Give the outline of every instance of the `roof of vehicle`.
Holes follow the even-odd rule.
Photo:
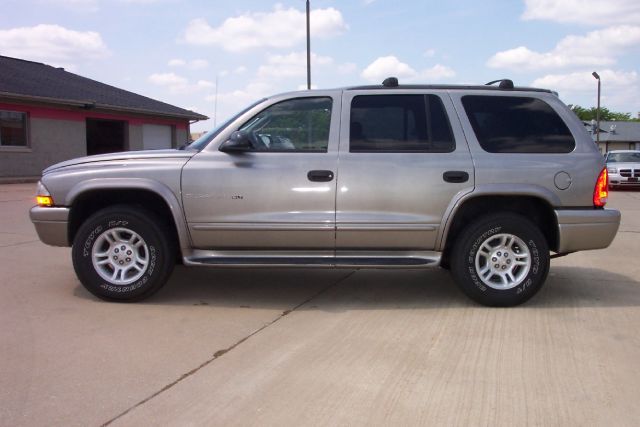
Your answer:
[[[399,84],[398,86],[370,85],[345,87],[344,90],[375,90],[398,89],[436,90],[486,90],[502,92],[510,92],[519,91],[553,93],[553,91],[546,89],[525,87],[501,88],[497,86],[485,85],[442,85],[434,84],[430,85],[410,84]]]
[[[74,106],[81,108],[102,108],[110,110],[128,112],[194,120],[207,120],[207,116],[112,86],[46,64],[9,57],[0,55],[0,96],[19,100],[51,103]]]
[[[640,153],[640,150],[611,150],[607,153]]]

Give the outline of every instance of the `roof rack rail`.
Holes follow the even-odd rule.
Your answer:
[[[386,87],[398,87],[399,85],[398,79],[395,77],[387,77],[382,83],[383,86]]]
[[[499,79],[487,83],[484,85],[492,85],[496,83],[499,83],[498,87],[502,89],[514,89],[514,85],[512,80],[508,79]]]

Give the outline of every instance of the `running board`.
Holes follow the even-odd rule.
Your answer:
[[[348,255],[341,256],[325,255],[316,255],[280,254],[271,256],[252,254],[234,254],[197,250],[190,256],[184,257],[184,264],[192,266],[231,267],[315,267],[338,268],[425,268],[438,266],[440,261],[440,252],[411,252],[401,255],[382,254],[378,253],[360,256]]]

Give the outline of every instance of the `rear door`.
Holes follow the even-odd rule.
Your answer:
[[[421,92],[400,90],[362,90],[345,91],[343,97],[339,157],[340,166],[336,199],[336,250],[427,250],[434,249],[444,214],[451,201],[462,193],[471,192],[474,185],[474,172],[472,160],[450,98],[445,91],[429,91]]]

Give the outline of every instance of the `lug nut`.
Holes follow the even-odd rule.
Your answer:
[[[131,260],[131,258],[126,258],[126,262],[130,262]]]
[[[497,261],[497,258],[496,257],[492,257],[492,261],[495,262]]]
[[[133,252],[129,250],[125,253],[128,255],[131,255],[132,253]]]
[[[499,268],[499,264],[495,264],[494,268],[495,266],[495,268]]]
[[[123,251],[127,248],[124,246],[125,245],[121,246],[121,250],[123,250]]]
[[[509,259],[505,262],[507,262],[507,264],[511,264],[511,260]]]
[[[508,257],[508,253],[505,252],[504,255],[505,259],[506,258]]]
[[[119,253],[119,249],[117,248],[115,249],[114,250],[115,253]]]
[[[502,255],[501,252],[497,252],[497,255],[500,256]]]
[[[116,260],[119,258],[117,256],[113,256],[113,259]]]
[[[504,270],[506,269],[506,266],[504,266],[500,267]]]
[[[119,263],[121,265],[125,264],[124,263],[124,261],[120,260]]]

